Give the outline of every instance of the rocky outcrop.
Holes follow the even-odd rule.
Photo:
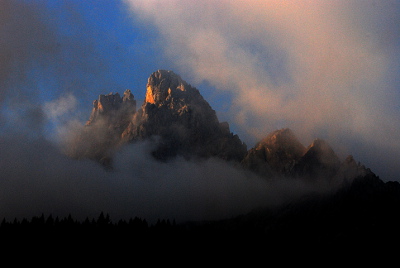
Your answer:
[[[344,161],[341,161],[329,144],[325,141],[321,139],[315,139],[307,148],[302,145],[290,129],[284,128],[273,132],[269,134],[252,148],[248,152],[241,163],[244,168],[249,169],[267,178],[286,177],[295,178],[299,178],[307,180],[323,180],[333,185],[340,185],[346,182],[350,182],[359,177],[367,176],[376,176],[369,169],[354,160],[352,156],[348,156]]]

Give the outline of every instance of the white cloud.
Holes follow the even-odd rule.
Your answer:
[[[70,94],[67,95],[63,96],[62,96],[55,100],[45,103],[43,108],[46,115],[49,119],[53,120],[57,120],[61,117],[75,110],[77,105],[77,101],[74,95]]]

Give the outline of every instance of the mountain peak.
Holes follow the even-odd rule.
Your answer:
[[[321,163],[332,164],[339,162],[339,159],[330,145],[325,140],[317,138],[308,146],[306,154],[303,156],[306,158],[314,158]]]
[[[146,98],[141,108],[136,115],[134,119],[122,135],[130,140],[145,139],[155,135],[161,137],[161,142],[157,149],[153,153],[156,158],[165,159],[179,154],[186,157],[195,156],[204,157],[217,156],[226,159],[230,159],[241,160],[247,150],[246,146],[240,140],[237,135],[234,135],[230,132],[228,123],[219,122],[216,113],[195,87],[193,87],[172,71],[162,70],[158,70],[150,75],[146,87]]]
[[[85,128],[72,139],[73,144],[67,150],[69,155],[75,158],[90,158],[101,162],[111,167],[112,156],[117,149],[125,143],[143,140],[152,140],[156,142],[152,155],[159,160],[165,160],[179,155],[188,158],[202,158],[217,157],[227,160],[241,161],[247,150],[246,145],[240,140],[238,136],[231,133],[227,122],[219,122],[216,113],[196,88],[187,83],[178,75],[171,71],[159,70],[150,75],[146,88],[146,98],[141,107],[136,111],[136,101],[131,91],[127,89],[122,96],[118,93],[110,93],[106,95],[99,95],[98,99],[93,102],[93,109]]]
[[[292,146],[294,142],[295,143],[296,143],[296,147],[298,147],[297,145],[300,145],[300,143],[297,139],[297,138],[291,129],[287,128],[281,128],[283,129],[276,130],[272,132],[269,134],[259,142],[256,146],[262,146],[267,144],[274,147],[279,146]],[[302,144],[300,147],[303,147]]]
[[[193,88],[189,87],[187,83],[178,75],[172,71],[164,70],[158,70],[150,75],[148,79],[146,90],[145,103],[156,104],[157,106],[169,102],[173,101],[174,98],[181,98],[193,92],[186,92],[187,88],[194,92]]]
[[[314,139],[312,143],[310,144],[309,148],[317,148],[319,150],[325,149],[329,149],[330,150],[331,148],[329,144],[324,140],[319,138],[315,138],[317,139]]]
[[[133,94],[128,88],[124,93],[122,99],[118,92],[114,94],[111,92],[106,95],[99,95],[98,99],[93,101],[93,107],[92,112],[89,119],[86,123],[87,126],[92,124],[101,118],[103,119],[107,118],[107,120],[117,121],[120,119],[114,117],[120,117],[120,115],[128,113],[133,113],[136,109],[136,101]]]
[[[297,161],[302,157],[306,150],[306,149],[298,140],[291,129],[287,128],[283,128],[272,132],[260,141],[254,148],[250,150],[245,158],[242,162],[245,166],[250,167],[252,166],[258,169],[263,165],[259,173],[264,173],[264,175],[272,173],[284,174],[288,174]]]

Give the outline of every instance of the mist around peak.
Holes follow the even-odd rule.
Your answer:
[[[138,109],[132,91],[126,90],[122,97],[118,92],[100,96],[93,103],[92,112],[87,122],[75,128],[67,128],[63,141],[63,148],[71,150],[65,155],[43,140],[59,162],[52,168],[60,180],[55,189],[61,190],[65,184],[68,189],[79,189],[77,193],[65,191],[63,195],[64,202],[51,202],[47,209],[51,213],[65,213],[69,210],[76,211],[76,216],[95,215],[100,211],[106,211],[116,218],[142,217],[154,222],[159,218],[174,219],[179,222],[223,219],[246,213],[257,208],[274,208],[311,194],[332,194],[346,183],[350,183],[356,178],[369,174],[368,169],[356,162],[352,156],[341,161],[330,145],[322,139],[316,139],[307,147],[302,144],[290,128],[279,129],[269,133],[252,148],[246,149],[238,136],[230,132],[228,123],[219,122],[215,112],[197,89],[191,86],[174,73],[157,71],[150,76],[145,89],[152,101],[145,100]],[[226,158],[234,152],[228,142],[239,145],[241,154],[236,158]],[[42,194],[49,190],[41,183],[37,193]],[[82,204],[78,211],[73,209],[73,205]],[[36,198],[35,192],[25,198]],[[44,204],[37,202],[37,210]]]
[[[306,181],[274,174],[267,177],[244,168],[240,163],[246,153],[245,148],[239,137],[230,132],[229,124],[218,121],[215,112],[203,98],[197,99],[193,95],[183,98],[173,95],[182,88],[179,83],[165,89],[171,89],[170,95],[165,95],[158,105],[144,101],[141,107],[136,110],[133,92],[127,91],[122,95],[115,93],[100,95],[93,103],[92,112],[86,124],[68,120],[59,131],[58,144],[43,137],[35,138],[27,134],[5,135],[0,148],[7,157],[1,161],[2,174],[1,187],[2,191],[1,216],[9,219],[43,214],[63,217],[69,214],[78,219],[97,217],[101,211],[109,213],[113,219],[126,219],[138,216],[154,223],[158,218],[168,218],[179,222],[223,219],[246,213],[258,207],[277,207],[307,194],[332,192],[332,186],[324,180]],[[277,151],[305,149],[298,146],[294,134],[288,131],[282,131],[268,137],[275,137],[276,143],[265,143],[275,145]],[[179,145],[173,157],[162,158],[156,153],[171,153],[169,149]],[[226,158],[237,153],[230,144],[239,145],[240,158]],[[287,144],[287,140],[293,141],[296,146],[282,149],[279,144]],[[185,84],[185,92],[200,92]],[[46,105],[56,110],[61,101]],[[169,105],[177,101],[181,106]],[[111,170],[103,167],[112,166]]]
[[[224,219],[248,212],[257,207],[274,207],[297,198],[303,194],[326,191],[325,185],[310,184],[300,181],[278,180],[267,180],[219,158],[212,157],[205,160],[189,160],[181,157],[165,162],[156,160],[151,154],[155,144],[150,140],[137,142],[124,146],[114,154],[113,171],[108,171],[91,159],[73,159],[60,152],[58,147],[44,139],[29,139],[25,136],[10,136],[4,139],[0,146],[2,152],[8,156],[1,161],[2,178],[0,182],[1,210],[0,217],[8,220],[28,218],[42,214],[62,217],[66,217],[70,214],[77,220],[96,218],[102,211],[108,213],[113,221],[138,217],[145,218],[150,223],[154,223],[161,218],[173,220],[180,222]],[[25,144],[16,148],[15,144]]]

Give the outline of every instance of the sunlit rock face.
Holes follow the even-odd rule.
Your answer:
[[[159,137],[159,143],[157,148],[152,154],[159,159],[167,159],[179,155],[189,158],[196,157],[205,158],[213,156],[219,157],[223,159],[240,161],[247,151],[246,145],[240,140],[238,136],[230,132],[228,123],[224,122],[219,122],[215,112],[208,103],[202,96],[198,90],[187,83],[178,75],[171,71],[159,70],[149,77],[148,81],[145,101],[134,117],[127,129],[122,134],[123,140],[132,141],[146,139],[155,136]]]
[[[154,104],[158,106],[163,105],[169,103],[174,103],[181,102],[181,104],[188,101],[188,97],[190,94],[191,96],[203,99],[199,92],[195,89],[191,87],[186,82],[182,80],[180,76],[171,71],[163,70],[159,70],[151,75],[148,80],[147,87],[145,102],[146,103]],[[186,91],[186,87],[191,92],[181,93]]]

